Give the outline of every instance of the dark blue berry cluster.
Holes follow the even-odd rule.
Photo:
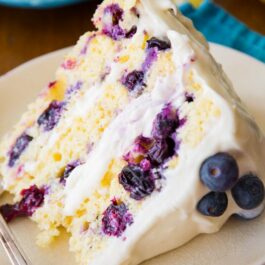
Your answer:
[[[61,117],[63,109],[64,109],[64,102],[54,101],[56,100],[52,101],[48,107],[40,116],[37,121],[38,125],[42,127],[44,131],[51,131],[58,123]]]
[[[154,122],[152,132],[152,138],[140,136],[136,139],[133,149],[123,157],[129,163],[123,169],[119,176],[119,182],[124,188],[124,189],[130,193],[130,197],[136,200],[140,200],[150,195],[156,188],[156,181],[161,178],[160,174],[155,173],[168,159],[175,155],[177,146],[173,136],[180,124],[177,112],[170,104],[165,106],[161,113],[158,114]]]
[[[200,178],[203,184],[209,188],[211,192],[204,196],[198,203],[197,208],[202,214],[215,217],[220,216],[224,213],[228,205],[228,200],[226,191],[231,190],[232,196],[239,207],[245,210],[252,210],[258,207],[264,200],[265,195],[263,182],[256,176],[250,173],[239,178],[239,170],[238,165],[234,157],[227,153],[217,153],[204,161],[200,169]]]
[[[127,227],[133,223],[133,218],[129,211],[128,210],[127,206],[123,202],[116,200],[118,199],[113,199],[110,205],[105,211],[103,214],[102,223],[102,229],[103,233],[109,236],[111,236],[120,237],[126,229]]]
[[[29,144],[33,139],[33,137],[25,133],[24,133],[19,137],[18,137],[16,141],[10,151],[8,155],[9,155],[8,165],[9,167],[13,167],[18,159],[28,146]]]
[[[67,164],[63,171],[62,175],[60,177],[60,183],[64,185],[65,185],[66,181],[66,180],[74,169],[83,163],[79,160],[76,160],[72,162],[68,164]]]
[[[154,37],[147,41],[146,57],[142,65],[141,70],[135,70],[123,76],[122,80],[121,80],[123,85],[131,92],[137,92],[138,94],[142,92],[142,90],[146,85],[144,81],[146,73],[150,68],[155,60],[157,59],[158,55],[158,51],[164,51],[171,48],[171,44],[168,42]],[[133,32],[137,30],[137,28],[131,28]],[[127,34],[131,35],[130,34],[129,31]]]
[[[117,4],[112,4],[108,6],[107,6],[104,11],[104,15],[110,15],[112,19],[111,23],[109,24],[105,24],[102,31],[103,33],[104,34],[108,36],[114,40],[119,40],[125,38],[131,38],[135,35],[137,31],[137,27],[135,25],[129,30],[128,31],[124,29],[120,26],[120,22],[123,21],[124,13],[123,9]]]
[[[43,204],[45,193],[46,192],[44,188],[38,188],[35,184],[28,189],[25,189],[21,191],[21,195],[22,197],[21,201],[16,203],[12,205],[10,204],[6,204],[0,207],[0,211],[5,220],[8,222],[12,221],[13,219],[17,217],[28,216],[32,216],[32,215],[36,210],[38,208]]]

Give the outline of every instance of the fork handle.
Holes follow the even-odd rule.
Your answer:
[[[0,242],[2,245],[12,265],[30,265],[21,249],[19,248],[18,244],[16,244],[13,236],[5,221],[1,215],[0,213]]]

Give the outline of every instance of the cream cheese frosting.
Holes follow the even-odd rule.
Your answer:
[[[221,118],[215,124],[211,124],[211,128],[206,134],[202,142],[194,149],[181,145],[181,156],[178,167],[172,170],[168,169],[164,172],[167,182],[162,192],[155,195],[144,206],[136,217],[132,226],[128,227],[124,235],[126,239],[118,238],[110,238],[104,254],[100,253],[90,264],[95,265],[135,265],[145,260],[180,246],[199,234],[204,233],[212,233],[218,231],[232,214],[243,212],[231,199],[227,210],[224,215],[218,218],[206,217],[195,211],[198,200],[208,191],[200,182],[198,175],[200,166],[204,159],[217,152],[229,150],[237,160],[240,168],[240,174],[254,172],[264,179],[265,168],[262,158],[265,154],[264,138],[252,119],[245,111],[240,100],[233,91],[232,86],[221,69],[208,52],[208,47],[201,35],[195,31],[188,20],[183,18],[171,0],[143,0],[139,5],[140,18],[138,28],[150,32],[155,36],[167,36],[172,44],[176,73],[173,75],[157,81],[155,88],[150,94],[144,94],[128,105],[124,111],[118,115],[105,132],[102,138],[88,158],[87,162],[73,171],[67,182],[65,193],[66,199],[65,214],[72,215],[86,197],[90,195],[94,189],[99,188],[100,181],[113,155],[122,156],[133,143],[134,139],[141,133],[148,137],[151,133],[151,123],[163,107],[164,102],[170,99],[177,108],[185,99],[180,96],[183,91],[184,83],[183,66],[194,57],[198,58],[192,66],[196,78],[203,87],[204,97],[210,97],[221,110]],[[256,213],[262,210],[263,205],[256,209]],[[170,87],[170,84],[177,84],[178,88]],[[124,133],[126,138],[121,137]]]

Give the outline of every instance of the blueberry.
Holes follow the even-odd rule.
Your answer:
[[[125,37],[127,38],[131,38],[136,34],[137,30],[137,26],[132,26],[132,28],[127,32]]]
[[[35,184],[28,189],[26,189],[22,190],[21,194],[22,198],[21,201],[12,205],[11,204],[7,204],[0,207],[0,211],[5,220],[8,222],[12,221],[14,218],[24,216],[32,216],[32,215],[36,210],[39,207],[43,204],[45,193],[45,189],[43,188],[39,189]]]
[[[227,208],[228,204],[228,199],[226,193],[220,192],[211,192],[207,194],[199,201],[199,202],[197,205],[197,210],[204,215],[214,217],[218,217],[222,215],[224,215],[223,214]]]
[[[232,188],[232,195],[237,205],[243,209],[248,210],[254,209],[260,205],[263,202],[265,193],[264,190],[264,185],[262,181],[256,176],[252,174],[247,174],[239,179],[238,183]]]
[[[262,204],[261,204],[257,207],[255,209],[249,210],[244,210],[244,209],[242,210],[238,213],[236,215],[241,218],[245,220],[252,220],[258,217],[263,213],[265,205],[263,202]]]
[[[38,119],[37,121],[38,125],[43,127],[44,131],[49,131],[53,129],[57,124],[59,121],[60,120],[64,105],[64,102],[52,101],[48,107],[41,115]]]
[[[157,50],[155,49],[151,49],[147,51],[145,60],[144,61],[142,65],[142,70],[145,72],[149,71],[149,70],[152,66],[155,61],[157,60],[158,56]]]
[[[126,32],[120,27],[119,22],[123,20],[124,11],[122,10],[118,4],[114,4],[107,6],[104,11],[105,16],[106,15],[110,14],[112,19],[112,20],[111,24],[108,24],[104,25],[103,29],[103,33],[115,40],[118,40],[125,37],[126,36]]]
[[[147,153],[148,151],[152,146],[154,142],[153,139],[146,137],[145,137],[142,135],[141,135],[137,137],[134,143],[134,146],[133,151],[143,154],[143,155]]]
[[[76,93],[79,89],[80,90],[83,84],[83,82],[81,81],[77,81],[74,85],[70,85],[66,92],[67,95],[69,96]]]
[[[210,157],[204,161],[200,169],[200,179],[210,190],[218,192],[223,192],[230,189],[234,186],[238,179],[239,175],[239,169],[236,161],[230,154],[226,153],[218,153],[215,155]]]
[[[9,204],[5,204],[0,207],[0,212],[3,217],[4,218],[6,222],[10,222],[14,219],[19,216],[19,212],[18,205],[16,204],[13,205]]]
[[[119,40],[125,37],[126,37],[126,33],[125,30],[124,30],[118,25],[114,25],[110,26],[108,25],[104,27],[102,31],[103,33],[104,34],[108,36],[114,40]]]
[[[129,91],[141,90],[145,85],[144,82],[144,72],[142,71],[135,71],[137,70],[130,72],[128,75],[123,78],[122,83],[125,87],[126,86]]]
[[[152,133],[152,134],[155,138],[162,139],[166,138],[175,132],[176,130],[180,125],[179,117],[178,116],[177,111],[173,109],[171,105],[167,105],[162,111],[162,112],[157,115],[155,120],[153,124]]]
[[[112,25],[116,25],[119,24],[120,21],[123,20],[124,11],[122,9],[118,4],[112,4],[108,6],[107,6],[104,11],[104,14],[110,14],[112,17]]]
[[[158,48],[156,49],[163,51],[171,48],[171,46],[170,42],[164,41],[154,37],[151,38],[151,39],[147,41],[148,45],[148,49],[154,48]]]
[[[186,92],[185,95],[185,101],[189,103],[195,102],[194,101],[194,95],[190,93]]]
[[[153,165],[156,166],[158,166],[165,162],[168,158],[172,157],[175,153],[175,144],[174,140],[168,137],[169,138],[164,139],[160,139],[156,141],[152,148],[150,149],[148,153],[148,157]]]
[[[65,168],[61,177],[60,178],[60,183],[65,184],[66,182],[66,180],[74,169],[78,166],[82,164],[79,160],[76,160],[76,161],[69,163]]]
[[[18,160],[21,155],[25,150],[29,144],[33,139],[34,138],[30,136],[25,133],[24,133],[18,138],[17,139],[15,143],[11,149],[9,153],[9,158],[8,165],[9,167],[13,167],[14,166],[16,161]]]
[[[153,145],[154,141],[153,139],[145,137],[141,135],[136,138],[136,139],[133,146],[133,149],[129,151],[126,155],[123,156],[124,160],[128,162],[130,164],[137,164],[145,157],[147,153]]]
[[[127,165],[129,166],[125,166],[119,176],[119,182],[123,187],[124,189],[130,193],[130,197],[136,200],[140,200],[150,195],[155,189],[155,182],[150,171],[144,171],[141,167],[133,165]]]
[[[102,229],[103,233],[109,236],[113,236],[120,237],[126,229],[127,227],[133,223],[133,218],[131,214],[129,213],[128,209],[125,204],[114,199],[111,204],[106,210],[103,214],[102,223]]]

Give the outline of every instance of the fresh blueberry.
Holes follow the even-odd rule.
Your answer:
[[[150,195],[155,189],[155,182],[150,171],[144,171],[141,167],[133,165],[127,165],[129,166],[125,166],[119,176],[119,182],[124,188],[124,189],[130,193],[130,197],[136,200],[140,200]]]
[[[210,192],[201,199],[197,205],[197,210],[202,214],[207,216],[216,217],[223,215],[223,214],[227,208],[228,204],[228,199],[226,193],[220,192]]]
[[[0,211],[5,220],[8,222],[12,221],[14,218],[24,216],[32,216],[32,215],[36,210],[38,208],[43,204],[45,193],[45,189],[43,188],[39,189],[35,184],[28,189],[25,189],[21,191],[22,200],[19,202],[15,204],[11,205],[12,204],[7,204],[0,207]]]
[[[232,188],[232,195],[237,205],[243,209],[248,210],[254,209],[260,205],[264,200],[265,193],[264,190],[264,185],[262,181],[256,176],[252,174],[248,174],[240,178],[236,185]]]
[[[148,157],[153,165],[156,166],[158,166],[165,162],[168,158],[172,157],[175,153],[175,143],[173,139],[168,137],[169,138],[163,139],[158,139],[148,153]]]
[[[242,209],[239,213],[236,213],[237,216],[245,220],[252,220],[258,217],[263,213],[265,205],[263,202],[262,204],[261,204],[257,207],[254,209],[250,210],[246,210]]]
[[[136,91],[141,91],[141,89],[145,86],[144,81],[144,72],[142,71],[138,71],[134,70],[136,71],[131,72],[122,79],[122,84],[127,87],[127,88],[129,91],[133,91],[138,90]]]
[[[239,175],[239,169],[236,161],[230,154],[226,153],[218,153],[210,157],[204,161],[200,169],[200,179],[210,190],[218,192],[222,192],[226,191],[230,189],[234,186],[238,179]]]
[[[34,138],[30,136],[25,133],[23,133],[16,141],[12,148],[11,149],[9,153],[9,158],[8,165],[9,167],[13,167],[14,166],[16,161],[18,160],[21,155],[25,150],[29,144],[33,139]]]
[[[147,41],[148,45],[148,49],[154,48],[158,48],[156,49],[163,51],[171,48],[171,46],[170,42],[169,42],[162,40],[161,40],[157,38],[153,37],[151,39]]]
[[[106,210],[103,214],[102,223],[102,229],[103,233],[109,236],[111,236],[120,237],[126,229],[127,227],[133,223],[133,218],[132,216],[129,212],[125,204],[114,199],[111,204]]]
[[[38,119],[37,122],[40,127],[41,125],[44,130],[45,131],[49,131],[53,129],[57,124],[59,121],[60,120],[64,105],[64,102],[52,101],[48,107],[41,115]]]
[[[80,165],[83,164],[78,160],[75,161],[70,163],[65,167],[65,168],[61,177],[60,178],[60,183],[65,184],[66,182],[66,180],[74,169]]]
[[[157,115],[153,125],[152,134],[155,138],[162,139],[164,139],[173,134],[180,125],[179,117],[178,116],[177,111],[173,109],[172,105],[167,105],[162,111],[162,112]]]

